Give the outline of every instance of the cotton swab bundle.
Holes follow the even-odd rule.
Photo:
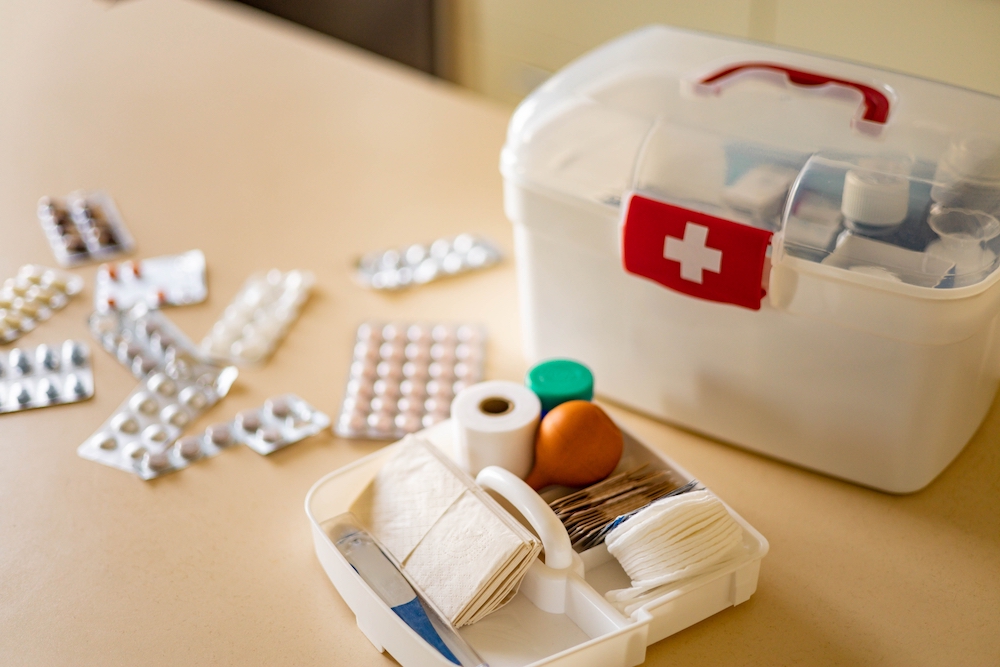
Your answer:
[[[605,597],[612,603],[630,603],[659,587],[695,576],[738,555],[743,545],[742,529],[721,501],[709,491],[702,489],[656,501],[608,533],[605,540],[609,551],[619,562],[632,581],[631,588],[609,591]],[[630,614],[634,604],[625,610]]]
[[[563,523],[576,550],[583,551],[600,544],[609,531],[636,511],[656,500],[672,494],[683,493],[694,488],[697,482],[683,483],[673,471],[650,470],[644,465],[638,468],[611,476],[600,482],[551,502],[550,506]]]

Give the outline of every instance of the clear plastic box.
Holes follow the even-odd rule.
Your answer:
[[[526,352],[532,361],[558,355],[579,358],[595,370],[600,394],[668,421],[789,462],[886,491],[904,493],[925,487],[954,459],[978,428],[1000,384],[1000,222],[1000,98],[846,62],[736,40],[652,26],[625,36],[568,65],[523,102],[511,120],[501,159],[507,216],[513,221]]]

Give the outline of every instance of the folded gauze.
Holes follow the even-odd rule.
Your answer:
[[[691,577],[738,555],[742,549],[742,529],[718,498],[705,489],[655,501],[610,532],[605,539],[608,550],[619,562],[632,581],[632,588],[608,591],[606,598],[613,603],[628,603],[646,595],[653,589]],[[633,604],[624,610],[630,614]]]
[[[541,543],[433,445],[409,435],[401,443],[395,456],[384,465],[350,509],[391,553],[415,583],[456,627],[474,623],[513,599],[525,572],[541,551]]]

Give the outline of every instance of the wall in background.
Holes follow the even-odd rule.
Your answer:
[[[1000,95],[1000,0],[632,0],[623,3],[604,0],[438,0],[448,36],[441,75],[497,100],[514,105],[550,74],[586,51],[629,30],[654,22],[736,36],[848,59],[944,81]]]

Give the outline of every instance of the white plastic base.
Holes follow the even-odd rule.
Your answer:
[[[603,598],[605,591],[629,586],[629,578],[602,545],[574,558],[571,566],[557,570],[547,567],[540,559],[531,566],[516,597],[505,607],[459,632],[491,667],[565,665],[603,667],[628,667],[644,662],[646,646],[694,624],[726,608],[747,600],[756,588],[760,562],[769,549],[767,541],[730,508],[733,517],[744,529],[744,553],[736,560],[668,589],[627,618]],[[403,667],[446,666],[451,664],[408,627],[367,587],[331,542],[323,527],[325,522],[346,511],[397,447],[391,446],[327,475],[314,485],[306,498],[306,512],[312,523],[316,553],[327,574],[358,619],[358,625],[377,649],[388,651]],[[625,433],[625,448],[619,468],[624,469],[647,463],[656,468],[670,467],[687,479],[691,475]],[[418,434],[452,455],[452,428],[448,421]]]
[[[571,357],[585,362],[600,380],[597,393],[646,413],[738,445],[821,472],[889,492],[908,493],[925,487],[956,457],[981,423],[1000,384],[1000,281],[963,299],[921,299],[842,280],[826,266],[786,257],[771,272],[768,296],[757,311],[691,298],[624,271],[620,262],[617,207],[561,199],[505,182],[505,208],[514,225],[525,350],[530,362],[552,357]]]

